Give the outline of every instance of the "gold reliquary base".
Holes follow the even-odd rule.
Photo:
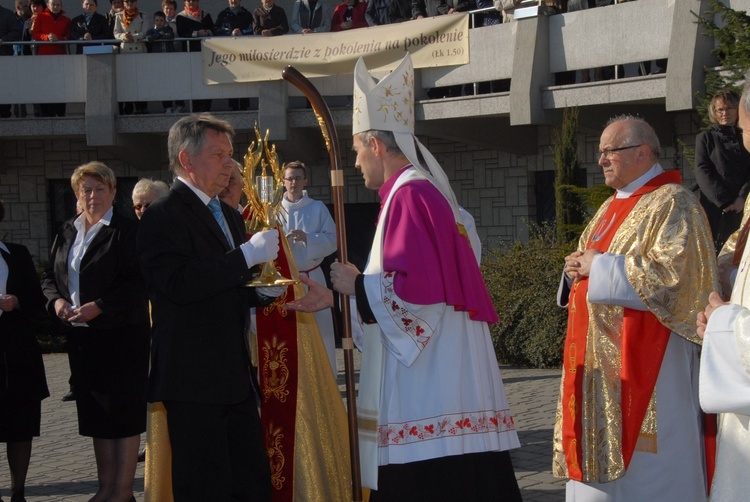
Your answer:
[[[299,283],[300,281],[283,277],[276,268],[274,260],[270,262],[264,263],[261,269],[261,273],[254,279],[245,284],[246,287],[263,287],[284,286],[293,285]]]

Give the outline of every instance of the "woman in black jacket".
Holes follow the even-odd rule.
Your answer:
[[[76,168],[70,180],[83,213],[65,223],[58,232],[51,251],[51,269],[45,271],[42,282],[49,313],[59,320],[68,339],[72,384],[75,389],[80,434],[93,438],[100,488],[91,501],[131,501],[140,435],[146,428],[146,394],[149,348],[149,322],[147,297],[135,254],[137,221],[113,208],[117,180],[110,168],[99,162],[91,162]]]
[[[11,474],[11,501],[24,500],[25,482],[31,454],[32,438],[40,436],[41,401],[49,395],[43,361],[32,322],[32,314],[43,307],[44,299],[32,259],[26,247],[16,244],[0,242],[0,442],[6,442],[8,462]],[[4,217],[4,205],[0,200],[0,223]]]
[[[700,191],[700,201],[706,213],[718,253],[728,237],[739,227],[742,217],[745,199],[750,191],[750,155],[743,145],[740,130],[737,126],[739,97],[733,90],[722,90],[714,95],[709,106],[709,118],[712,123],[707,130],[698,134],[695,149],[696,177]]]

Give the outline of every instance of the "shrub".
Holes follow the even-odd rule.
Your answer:
[[[556,296],[564,262],[564,257],[574,250],[574,245],[556,246],[553,228],[533,229],[529,243],[517,243],[511,247],[487,251],[482,262],[482,271],[491,296],[499,317],[499,322],[491,325],[490,329],[494,347],[499,361],[509,364],[542,368],[560,367],[567,321],[567,310],[556,306]]]

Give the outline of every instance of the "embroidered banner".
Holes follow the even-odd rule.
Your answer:
[[[465,64],[469,62],[469,14],[454,14],[416,20],[392,25],[377,26],[332,33],[318,33],[272,37],[218,37],[205,40],[202,46],[203,78],[206,84],[281,80],[281,71],[291,64],[308,78],[321,77],[352,72],[356,61],[361,57],[365,57],[368,68],[374,71],[387,71],[393,69],[403,57],[405,51],[410,52],[415,68],[435,67]]]

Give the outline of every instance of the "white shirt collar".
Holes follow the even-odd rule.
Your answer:
[[[1,249],[7,253],[10,254],[10,252],[6,245],[1,241],[0,242],[0,249]]]
[[[113,207],[110,207],[104,215],[94,226],[99,226],[103,225],[110,226],[113,215]],[[84,221],[85,216],[81,213],[73,222],[75,229],[81,229],[85,228]]]
[[[639,189],[649,181],[664,172],[664,170],[657,161],[648,171],[638,178],[622,188],[616,190],[616,198],[629,198],[633,193]]]
[[[178,179],[184,183],[198,196],[203,203],[207,206],[212,199],[211,197],[210,197],[201,190],[193,185],[185,178],[181,176],[178,176]]]

